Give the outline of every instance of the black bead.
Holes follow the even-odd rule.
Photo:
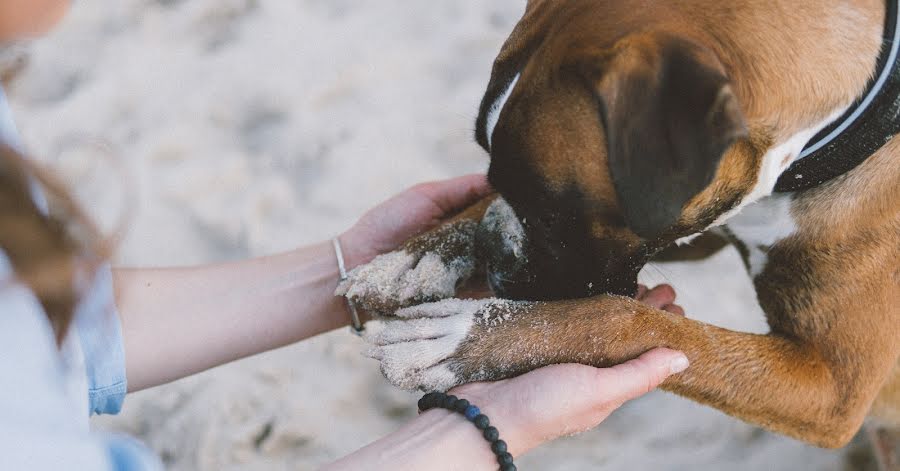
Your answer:
[[[494,453],[499,455],[499,454],[507,452],[507,445],[505,441],[501,440],[497,440],[492,443],[491,448]]]
[[[419,402],[420,404],[420,409],[424,411],[430,409],[432,406],[433,393],[428,393],[423,396]]]
[[[426,408],[431,409],[437,407],[440,402],[442,397],[441,393],[432,392],[432,393],[427,394],[425,398],[426,402]]]
[[[501,469],[501,471],[517,471],[517,469],[515,465],[513,464],[507,464],[509,465],[504,465]]]
[[[440,406],[445,409],[454,410],[454,406],[458,399],[456,396],[450,395],[445,395],[442,399]]]
[[[473,421],[474,425],[480,430],[486,429],[490,424],[489,418],[483,414],[478,414]]]
[[[499,430],[492,426],[490,426],[486,428],[485,427],[483,435],[485,439],[489,442],[493,442],[499,439]]]
[[[456,403],[454,407],[454,410],[460,414],[464,414],[466,410],[470,405],[469,401],[468,401],[464,399],[459,399]]]
[[[512,465],[513,463],[513,457],[510,453],[506,452],[505,452],[498,454],[498,463],[499,463],[501,467],[508,465]]]

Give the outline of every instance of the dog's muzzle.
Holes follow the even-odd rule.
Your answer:
[[[478,249],[480,258],[486,262],[488,284],[495,294],[502,297],[509,292],[513,285],[520,284],[528,279],[524,274],[528,262],[526,249],[527,243],[526,235],[522,222],[513,209],[502,197],[498,197],[487,210],[481,223],[476,233],[476,245]]]

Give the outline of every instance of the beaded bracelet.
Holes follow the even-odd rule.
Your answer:
[[[460,399],[455,396],[436,392],[432,392],[423,396],[418,402],[418,408],[422,412],[435,408],[441,408],[464,415],[467,420],[471,422],[482,432],[483,436],[491,445],[491,450],[496,456],[501,471],[516,471],[517,469],[513,462],[513,456],[509,453],[506,442],[500,439],[498,429],[490,425],[489,418],[480,412],[479,408],[471,404],[466,399]]]

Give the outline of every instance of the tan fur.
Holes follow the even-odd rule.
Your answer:
[[[628,253],[655,253],[676,239],[698,232],[736,205],[756,185],[765,153],[852,102],[863,90],[874,68],[881,42],[885,5],[879,0],[744,0],[728,2],[705,0],[628,1],[574,0],[564,2],[533,0],[494,63],[494,77],[509,77],[521,73],[493,139],[540,177],[540,189],[551,197],[574,188],[586,204],[589,233],[597,241],[614,241]],[[795,197],[791,209],[799,231],[767,248],[768,264],[754,281],[772,332],[762,335],[734,332],[664,312],[622,297],[602,296],[581,300],[521,304],[501,322],[478,322],[455,354],[443,362],[462,382],[510,377],[547,364],[576,362],[605,367],[628,360],[658,346],[685,351],[692,367],[665,382],[664,388],[750,422],[825,447],[841,447],[854,436],[868,413],[900,426],[900,216],[900,139],[896,139],[850,173]],[[658,38],[675,36],[697,46],[693,62],[727,75],[731,85],[719,93],[736,96],[749,133],[724,154],[711,184],[686,203],[676,226],[657,240],[643,240],[624,226],[606,154],[606,138],[592,91],[571,71],[599,61],[608,70],[591,85],[600,90],[617,86],[617,74],[652,64],[663,43]],[[487,95],[503,87],[502,79],[492,80]],[[461,217],[477,219],[485,203]],[[482,318],[499,314],[484,311]]]
[[[767,336],[733,332],[655,310],[626,298],[600,297],[587,300],[536,304],[489,333],[479,326],[454,357],[461,377],[472,377],[484,371],[496,371],[492,379],[519,374],[541,365],[570,362],[607,366],[635,357],[653,347],[668,347],[684,351],[692,361],[690,370],[666,382],[664,388],[766,427],[824,447],[844,446],[857,431],[870,409],[883,421],[897,423],[900,400],[900,343],[897,338],[900,319],[900,202],[895,191],[900,181],[900,167],[889,163],[898,153],[896,140],[853,172],[799,198],[795,205],[800,232],[770,249],[770,265],[755,281],[773,332]],[[844,227],[847,220],[859,220],[853,229],[842,233],[832,229]]]
[[[799,196],[792,207],[800,232],[769,249],[769,264],[755,282],[772,331],[768,336],[737,333],[658,311],[625,298],[605,297],[533,305],[490,332],[478,326],[452,360],[453,368],[465,379],[499,379],[552,363],[575,362],[606,366],[630,359],[656,346],[682,350],[691,358],[692,368],[666,382],[664,388],[752,422],[820,446],[837,447],[849,442],[870,410],[896,419],[900,399],[898,374],[900,297],[900,141],[896,139],[860,167],[835,181]],[[507,113],[497,135],[518,138],[522,157],[535,167],[551,192],[576,185],[598,210],[593,216],[593,233],[599,239],[619,239],[632,247],[641,242],[624,228],[608,224],[618,205],[606,165],[605,138],[592,101],[563,75],[550,73],[566,64],[615,53],[625,37],[648,55],[655,52],[651,34],[665,33],[687,38],[713,52],[718,61],[698,58],[726,71],[750,131],[749,138],[736,143],[723,158],[713,183],[684,207],[678,237],[702,229],[753,188],[766,151],[850,103],[862,91],[873,70],[881,42],[884,3],[877,0],[798,2],[793,0],[720,2],[704,0],[618,1],[579,0],[567,2],[533,1],[495,63],[495,74],[529,58],[507,106],[519,113]],[[536,116],[527,112],[536,108],[544,114]],[[641,66],[619,62],[615,67]]]

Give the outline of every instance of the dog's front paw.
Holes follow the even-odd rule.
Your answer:
[[[503,355],[493,355],[491,337],[499,333],[504,324],[511,324],[515,318],[535,304],[494,299],[478,300],[463,300],[451,299],[399,310],[393,319],[369,321],[364,338],[372,345],[366,354],[380,361],[383,374],[391,383],[406,390],[445,391],[455,386],[473,381],[494,380],[509,372],[502,364]]]
[[[410,240],[400,250],[379,256],[370,263],[356,268],[348,274],[348,279],[339,285],[336,294],[348,297],[359,306],[375,314],[389,315],[404,307],[453,297],[459,285],[470,277],[476,271],[475,242],[476,223],[472,221],[459,221],[441,227]]]

